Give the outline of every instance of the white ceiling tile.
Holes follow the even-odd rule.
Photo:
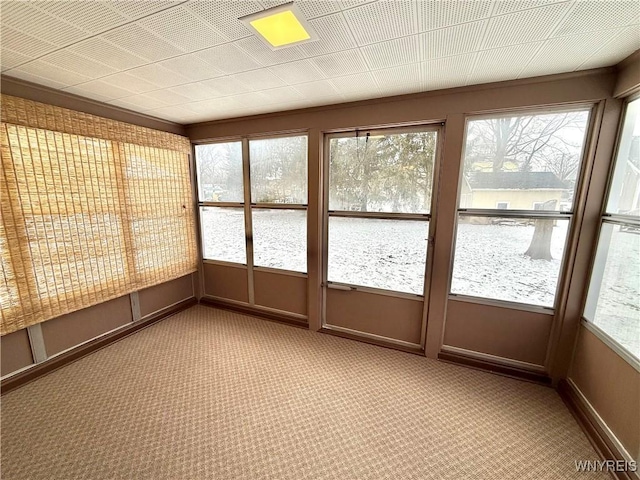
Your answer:
[[[340,3],[334,0],[296,0],[296,4],[304,16],[308,20],[317,17],[323,16],[334,13],[341,10],[341,6]]]
[[[534,42],[531,43],[505,47],[478,52],[476,58],[475,65],[467,80],[467,84],[476,84],[517,78],[520,73],[544,42]]]
[[[223,76],[225,77],[220,77],[210,80],[203,81],[202,83],[213,90],[218,96],[228,96],[248,92],[252,90],[249,87],[243,84],[231,76]]]
[[[473,64],[475,57],[475,53],[469,53],[467,54],[459,55],[427,61],[422,63],[424,85],[426,90],[434,90],[446,88],[451,88],[465,85]]]
[[[559,3],[568,0],[496,0],[492,15],[500,15],[517,11],[544,6],[554,3]]]
[[[35,7],[35,3],[22,1],[2,1],[2,16],[1,20],[3,27],[7,26],[37,38],[43,41],[51,43],[61,47],[80,40],[88,36],[88,33],[61,19],[51,15]]]
[[[15,52],[28,56],[33,59],[57,49],[55,45],[30,35],[26,34],[7,26],[3,25],[0,29],[2,50],[9,49]]]
[[[262,92],[250,92],[248,93],[240,94],[235,96],[234,100],[245,106],[250,107],[254,107],[262,105],[267,105],[277,103],[273,98],[266,94]]]
[[[120,72],[116,74],[101,78],[101,80],[117,87],[119,87],[136,94],[156,90],[160,87],[156,84],[135,76],[134,76],[127,72]]]
[[[18,69],[16,69],[5,72],[7,76],[13,77],[45,86],[57,89],[61,89],[67,86],[66,84],[58,81],[53,80],[49,78],[42,77],[28,72],[22,71]]]
[[[376,0],[342,0],[339,2],[344,10],[357,7],[366,3],[370,3],[373,1],[378,1]],[[334,0],[329,0],[332,1],[336,1]]]
[[[38,8],[92,34],[97,34],[118,26],[128,22],[129,18],[109,7],[109,4],[115,2],[103,1],[95,1],[83,2],[82,8],[78,8],[78,3],[71,1],[61,1],[42,0],[33,2]]]
[[[293,87],[308,100],[312,100],[315,98],[341,98],[340,94],[329,81],[323,81],[315,81],[296,85]]]
[[[168,105],[177,105],[187,103],[191,100],[187,97],[168,89],[163,89],[144,93],[145,97],[157,100],[160,102],[163,102]]]
[[[558,23],[571,7],[571,3],[559,3],[543,7],[526,10],[491,18],[487,27],[482,48],[485,49],[531,42],[548,38]]]
[[[362,55],[358,49],[353,49],[317,57],[311,59],[311,62],[322,72],[328,77],[340,76],[367,71],[368,68],[362,57]]]
[[[8,75],[14,75],[16,71],[24,72],[39,76],[43,78],[47,78],[56,82],[69,86],[84,82],[91,80],[91,77],[79,74],[40,60],[35,60],[19,67],[8,71]]]
[[[93,37],[70,46],[64,49],[65,52],[69,52],[76,53],[90,59],[93,58],[97,59],[102,63],[118,70],[124,70],[148,63],[148,60],[142,58],[130,52],[116,46],[98,37]]]
[[[416,16],[416,3],[411,0],[385,0],[368,4],[343,12],[358,45],[364,45],[400,37],[416,33],[417,29]]]
[[[325,78],[326,76],[309,60],[307,59],[269,67],[268,70],[275,74],[289,85],[293,85],[312,81]]]
[[[83,83],[78,87],[86,91],[94,93],[113,99],[130,96],[133,92],[127,89],[126,89],[112,85],[102,80],[93,80],[89,82]]]
[[[190,52],[203,49],[223,43],[227,41],[221,34],[216,31],[206,22],[182,6],[178,6],[145,18],[138,21],[137,23],[149,31],[160,37],[186,52]]]
[[[119,13],[126,16],[131,20],[135,20],[160,11],[181,4],[184,0],[169,1],[159,0],[117,0],[108,2],[110,8]]]
[[[234,44],[226,44],[199,51],[196,55],[201,59],[209,63],[226,74],[241,72],[256,69],[260,67],[258,63]]]
[[[478,20],[489,17],[491,13],[492,0],[477,0],[471,1],[449,0],[441,0],[437,1],[429,0],[421,0],[417,2],[418,27],[419,31],[425,31],[455,25],[466,22]]]
[[[102,102],[109,102],[111,99],[111,97],[97,93],[94,91],[90,91],[83,88],[82,89],[82,85],[75,85],[77,86],[72,86],[64,88],[64,91],[86,98],[87,98]]]
[[[387,96],[419,92],[424,90],[422,69],[420,64],[411,64],[402,66],[379,70],[372,72],[382,95]]]
[[[176,122],[182,122],[191,116],[192,112],[187,109],[180,106],[171,106],[167,107],[162,107],[145,111],[145,114],[149,115],[154,116]]]
[[[379,96],[379,92],[377,84],[371,72],[358,73],[358,74],[343,76],[330,79],[329,81],[338,92],[343,95],[346,101],[352,101]]]
[[[212,65],[197,57],[197,55],[192,53],[159,62],[158,65],[162,66],[187,78],[192,82],[215,78],[224,75],[224,73]]]
[[[251,31],[238,19],[244,16],[264,10],[258,2],[250,0],[197,0],[186,4],[185,7],[198,15],[210,24],[218,31],[230,40],[235,40],[252,34]]]
[[[570,35],[552,39],[545,41],[542,47],[531,61],[520,74],[520,78],[538,76],[575,70],[591,56],[593,52],[601,47],[604,42],[611,38],[612,33],[608,31],[601,31],[599,32],[593,32],[577,35]],[[622,29],[618,29],[616,34],[622,33]]]
[[[183,51],[147,31],[137,24],[133,23],[109,31],[101,35],[102,38],[119,47],[138,56],[145,58],[152,61],[157,61],[183,54]]]
[[[257,70],[248,72],[240,73],[233,75],[234,79],[247,86],[255,91],[285,86],[286,84],[283,80],[268,70],[265,69],[261,70]]]
[[[5,48],[3,48],[0,55],[0,64],[2,71],[12,68],[16,67],[31,60],[31,57],[13,51]]]
[[[482,37],[487,24],[486,20],[472,22],[450,27],[434,30],[420,35],[420,40],[422,45],[423,59],[428,60],[451,56],[475,51],[481,43]]]
[[[595,51],[591,57],[578,67],[580,70],[600,67],[614,65],[621,61],[632,53],[640,48],[640,26],[632,26],[624,29],[620,34],[601,46],[602,47]]]
[[[360,49],[370,69],[378,69],[418,62],[420,59],[420,50],[417,36],[410,36],[361,47]]]
[[[157,63],[135,68],[127,71],[127,73],[135,77],[139,78],[156,85],[161,88],[165,88],[182,84],[190,83],[189,78],[174,71],[168,69]]]
[[[212,99],[196,102],[192,102],[184,105],[185,108],[196,114],[205,114],[213,117],[214,112],[224,109],[229,110],[241,106],[231,97],[226,97],[222,98]]]
[[[635,0],[631,1],[625,0],[617,0],[615,1],[586,1],[576,2],[575,6],[568,15],[558,27],[552,36],[561,36],[574,33],[584,33],[592,31],[610,29],[617,27],[627,26],[632,23],[637,23],[640,12],[640,4]]]
[[[145,94],[137,94],[139,95],[129,96],[119,99],[123,102],[127,102],[127,104],[135,106],[138,109],[143,111],[168,106],[168,104],[164,101],[149,97]]]
[[[300,45],[299,48],[309,56],[320,55],[356,47],[356,42],[342,13],[338,13],[308,21],[316,32],[318,36],[318,40]]]
[[[284,87],[279,87],[261,91],[262,94],[267,95],[272,103],[278,103],[302,99],[303,95],[298,91],[294,88],[290,86],[282,86]]]
[[[305,55],[297,46],[293,46],[273,51],[254,35],[246,38],[235,41],[234,44],[252,57],[255,61],[264,66],[268,66],[278,64],[285,63],[305,58]]]
[[[91,78],[97,78],[108,75],[117,71],[115,68],[107,66],[90,59],[81,56],[63,49],[39,58],[41,60],[81,75]],[[97,56],[95,58],[101,58]]]
[[[210,99],[218,96],[214,90],[204,84],[199,82],[192,83],[173,87],[167,89],[168,91],[173,92],[188,98],[189,102],[200,101]]]

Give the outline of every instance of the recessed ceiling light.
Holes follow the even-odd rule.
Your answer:
[[[259,38],[274,50],[311,41],[317,40],[316,34],[293,2],[291,2],[253,14],[240,18],[241,21],[251,29],[258,34]]]

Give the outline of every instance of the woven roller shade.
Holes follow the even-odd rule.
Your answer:
[[[191,273],[197,269],[197,253],[189,162],[190,142],[183,137],[10,96],[2,95],[0,194],[0,286],[1,320],[0,331],[2,335],[43,321]]]

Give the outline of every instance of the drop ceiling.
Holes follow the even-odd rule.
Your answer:
[[[376,0],[295,0],[297,5],[319,36],[318,41],[273,51],[250,32],[238,18],[284,3],[278,0],[106,1],[31,1],[1,0],[1,68],[3,74],[175,122],[189,123],[519,78],[574,71],[613,65],[640,48],[640,3],[634,0],[560,1],[526,0]]]

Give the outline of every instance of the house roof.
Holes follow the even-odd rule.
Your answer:
[[[552,172],[473,172],[469,179],[469,184],[472,189],[488,189],[492,190],[505,189],[564,189],[568,187]]]

